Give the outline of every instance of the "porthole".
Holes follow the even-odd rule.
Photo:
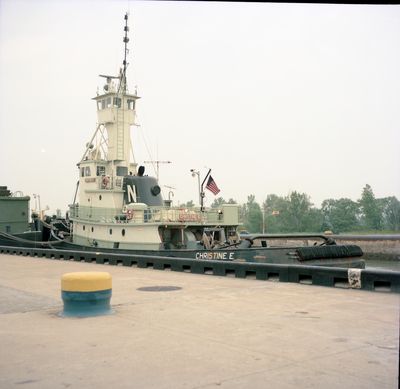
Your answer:
[[[125,229],[122,229],[121,234],[122,232],[122,236],[125,236]]]

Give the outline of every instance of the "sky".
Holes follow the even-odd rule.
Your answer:
[[[98,74],[117,74],[122,63],[124,14],[128,11],[130,30],[128,80],[131,92],[137,87],[140,98],[137,105],[138,125],[131,129],[136,162],[156,160],[173,162],[159,165],[159,175],[165,198],[170,197],[175,205],[191,200],[198,203],[198,182],[189,169],[198,169],[202,180],[209,169],[220,190],[218,196],[244,203],[252,193],[261,204],[270,193],[286,197],[292,190],[307,194],[317,208],[324,199],[349,198],[357,202],[366,184],[371,186],[376,197],[400,196],[400,5],[285,4],[269,3],[190,2],[0,0],[0,184],[28,196],[40,195],[42,208],[49,207],[49,214],[59,208],[64,213],[73,200],[78,176],[77,166],[96,128],[96,106],[92,99],[104,81]],[[210,205],[216,197],[207,190],[206,205]],[[155,175],[152,165],[146,164],[146,174]]]

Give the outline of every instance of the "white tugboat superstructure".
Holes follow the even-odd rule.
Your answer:
[[[125,54],[123,64],[118,76],[99,75],[107,80],[102,93],[93,98],[97,106],[98,126],[78,165],[80,174],[75,203],[70,206],[70,217],[73,223],[72,236],[73,243],[85,246],[126,249],[147,249],[154,250],[190,248],[191,249],[215,246],[219,244],[231,244],[239,241],[236,229],[239,224],[239,207],[235,205],[224,205],[218,210],[206,210],[198,208],[174,208],[164,203],[156,178],[144,176],[144,166],[138,168],[133,156],[131,137],[131,126],[135,124],[136,103],[139,98],[136,93],[129,94],[126,76],[127,63],[128,17],[126,13],[124,32]],[[205,235],[204,227],[209,228],[218,226],[218,233]]]

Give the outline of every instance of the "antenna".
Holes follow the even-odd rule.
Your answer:
[[[128,24],[128,13],[126,13],[124,17],[125,21],[124,32],[125,30],[125,35],[123,39],[124,45],[124,51],[123,70],[123,90],[124,94],[126,93],[126,89],[127,81],[126,76],[127,62],[126,57],[127,59],[128,50],[127,45],[129,41],[128,34],[129,29]]]
[[[159,179],[159,164],[169,164],[173,162],[169,161],[155,160],[151,160],[149,161],[144,161],[144,163],[149,163],[153,164],[153,168],[154,167],[154,163],[156,164],[156,168],[157,182]]]

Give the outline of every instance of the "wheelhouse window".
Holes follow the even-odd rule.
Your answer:
[[[105,166],[97,166],[96,173],[97,176],[100,176],[105,175]]]
[[[97,101],[97,109],[100,110],[113,107],[121,108],[122,104],[122,99],[119,97],[111,97],[112,96]],[[135,106],[135,100],[131,99],[128,99],[127,102],[128,109],[134,110]]]
[[[121,98],[117,97],[114,97],[113,99],[113,103],[114,107],[121,108]]]
[[[133,99],[127,99],[127,106],[129,110],[134,110],[135,108],[135,100]]]
[[[117,176],[126,176],[128,172],[128,171],[127,167],[119,166],[117,166],[117,172],[116,170]]]
[[[80,172],[81,177],[89,177],[91,175],[91,171],[89,166],[85,166],[87,167],[81,167]]]

